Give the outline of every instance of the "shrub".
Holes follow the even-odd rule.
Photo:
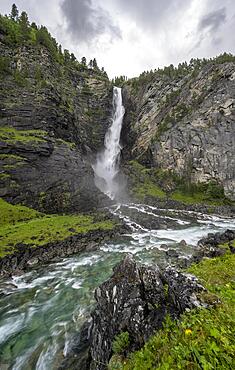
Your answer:
[[[120,354],[124,352],[128,347],[130,342],[129,341],[129,333],[127,332],[122,332],[116,336],[113,342],[112,348],[114,353],[116,354]]]

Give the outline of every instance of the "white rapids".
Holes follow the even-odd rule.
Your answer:
[[[105,148],[103,152],[98,154],[96,163],[93,168],[95,175],[95,183],[97,187],[111,199],[115,199],[117,194],[119,190],[119,186],[116,180],[116,177],[119,171],[119,160],[121,148],[120,143],[120,137],[123,119],[125,111],[124,107],[122,104],[122,93],[121,88],[114,87],[113,92],[113,114],[112,123],[105,136],[105,142],[104,144]]]
[[[96,251],[89,251],[50,263],[22,274],[5,279],[0,277],[0,369],[25,370],[54,370],[58,369],[74,343],[84,322],[88,320],[95,304],[94,295],[94,290],[112,274],[112,269],[123,257],[123,253],[132,253],[141,263],[163,266],[187,261],[197,248],[197,241],[209,233],[222,232],[228,228],[235,231],[235,219],[200,213],[176,210],[161,209],[145,204],[118,204],[110,207],[110,212],[124,221],[131,228],[127,235],[108,241],[102,242]],[[182,243],[183,239],[187,244]]]

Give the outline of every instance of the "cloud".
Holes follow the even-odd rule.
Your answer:
[[[156,29],[165,25],[167,20],[164,18],[177,12],[182,11],[187,7],[188,7],[192,0],[186,2],[185,0],[165,0],[167,1],[159,0],[115,0],[116,4],[120,7],[124,15],[126,14],[130,17],[135,20],[136,24],[141,27],[145,30],[152,31]]]
[[[198,26],[198,31],[200,32],[206,30],[210,32],[211,33],[217,32],[221,25],[225,23],[226,19],[226,8],[224,7],[209,13],[202,17]]]
[[[115,23],[108,12],[100,6],[94,6],[92,0],[64,0],[61,4],[61,9],[66,20],[67,29],[75,40],[81,42],[90,42],[98,40],[100,36],[105,34],[109,36],[110,40],[117,39],[121,39],[121,30]]]
[[[198,49],[201,45],[204,40],[207,39],[211,42],[210,43],[215,45],[215,46],[220,44],[222,40],[220,36],[218,36],[218,31],[220,30],[221,26],[225,24],[226,20],[226,8],[224,7],[211,12],[210,12],[206,14],[200,19],[196,32],[198,38],[194,46],[195,49]]]

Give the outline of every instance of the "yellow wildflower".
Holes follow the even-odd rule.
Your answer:
[[[190,335],[192,332],[192,330],[190,329],[186,329],[185,331],[185,335]]]

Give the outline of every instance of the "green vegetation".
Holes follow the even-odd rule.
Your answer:
[[[0,56],[0,76],[2,76],[6,75],[10,73],[10,67],[9,69],[10,63],[10,59],[8,57]]]
[[[214,301],[219,299],[220,303],[208,309],[200,308],[191,311],[182,315],[180,322],[173,321],[168,317],[164,325],[163,329],[156,333],[145,345],[140,351],[130,354],[128,358],[124,358],[121,356],[110,362],[110,369],[131,370],[171,370],[178,369],[187,370],[234,369],[235,347],[234,333],[235,311],[235,255],[228,253],[221,257],[204,260],[198,264],[191,267],[189,271],[197,276],[208,290],[208,299]]]
[[[199,203],[213,205],[225,205],[231,203],[225,196],[223,187],[218,184],[214,181],[211,181],[207,183],[191,184],[187,182],[183,183],[182,181],[178,186],[178,190],[175,190],[171,195],[171,199],[178,201],[188,204],[194,204]]]
[[[112,348],[114,353],[117,354],[121,354],[128,348],[129,344],[129,333],[127,332],[121,332],[120,334],[116,336],[113,342]]]
[[[82,58],[81,62],[78,62],[74,54],[66,50],[62,51],[62,48],[51,35],[45,26],[37,26],[34,22],[30,23],[27,13],[24,11],[20,14],[15,4],[13,4],[11,12],[8,16],[0,15],[0,32],[3,36],[1,41],[7,45],[12,46],[20,46],[24,45],[39,48],[43,47],[47,49],[52,59],[61,65],[72,66],[81,72],[90,69],[94,70],[102,77],[107,79],[108,77],[103,67],[100,69],[95,58],[87,66],[85,57]],[[10,62],[9,58],[4,57],[0,57],[0,75],[4,75],[11,72]],[[20,75],[16,74],[15,78],[17,83],[23,87],[27,82],[20,73]],[[36,70],[36,79],[39,81],[43,80],[39,70]]]
[[[197,59],[192,58],[189,63],[185,62],[181,63],[176,67],[172,64],[163,68],[160,68],[148,71],[145,71],[138,76],[127,81],[131,86],[136,93],[144,86],[152,82],[155,78],[163,77],[172,80],[177,78],[181,78],[188,75],[192,74],[192,77],[196,77],[201,69],[206,65],[211,64],[219,65],[228,62],[235,62],[235,56],[229,53],[224,53],[216,57],[207,59],[205,58],[201,59],[197,58]]]
[[[14,144],[16,142],[28,143],[33,142],[46,142],[45,137],[48,135],[46,131],[38,130],[16,130],[16,129],[12,127],[5,126],[0,128],[0,140],[10,144]]]
[[[0,173],[0,181],[7,180],[5,179],[10,178],[10,175],[5,173]]]
[[[166,193],[160,188],[158,184],[153,181],[150,175],[151,170],[147,169],[136,161],[130,161],[129,164],[130,173],[129,173],[132,183],[132,194],[138,199],[143,201],[147,195],[148,196],[160,198],[164,198],[166,197]]]
[[[187,204],[192,204],[223,205],[233,204],[225,196],[223,187],[214,181],[211,181],[207,183],[191,183],[189,179],[183,178],[171,171],[152,168],[148,169],[136,161],[130,161],[128,164],[129,173],[131,182],[132,195],[143,202],[146,197],[161,198],[167,198]]]
[[[25,158],[18,155],[8,154],[0,154],[0,160],[8,160],[21,161],[25,160]]]
[[[40,213],[34,210],[24,206],[18,205],[13,205],[7,202],[0,198],[0,228],[8,224],[14,225],[16,222],[20,222],[37,218],[42,216],[43,214]]]
[[[2,167],[3,170],[5,171],[9,170],[14,169],[20,166],[23,166],[26,162],[25,158],[24,158],[20,156],[8,154],[0,154],[0,160]]]
[[[164,198],[166,197],[166,193],[157,185],[151,182],[151,180],[146,180],[143,184],[134,188],[133,191],[137,197],[138,199],[142,200],[147,196],[155,197],[160,198]]]
[[[48,243],[63,240],[67,237],[81,233],[86,233],[93,230],[111,230],[114,226],[114,222],[105,220],[107,221],[100,220],[96,222],[95,217],[88,215],[45,215],[27,207],[16,205],[11,205],[0,198],[0,257],[13,253],[16,249],[18,243],[24,243],[30,247],[41,246]]]
[[[76,144],[73,142],[69,142],[62,139],[56,139],[56,143],[60,145],[61,144],[68,146],[71,150],[76,149]]]

